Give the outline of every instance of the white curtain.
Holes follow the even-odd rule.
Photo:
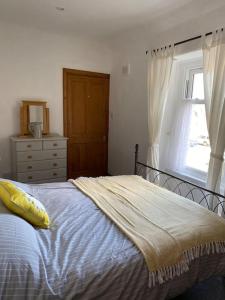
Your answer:
[[[171,131],[169,145],[168,144],[167,167],[168,169],[176,171],[180,173],[184,173],[185,169],[185,163],[186,155],[188,148],[188,139],[190,128],[190,123],[192,107],[192,102],[188,100],[181,100],[180,105],[175,113],[173,127]]]
[[[203,39],[203,63],[204,83],[206,106],[206,114],[211,150],[207,182],[207,186],[210,190],[217,191],[220,186],[221,173],[223,164],[223,156],[225,148],[225,72],[225,51],[224,36],[222,31],[218,31]],[[215,206],[212,202],[210,206]]]
[[[174,47],[170,46],[157,51],[153,51],[150,60],[148,74],[148,121],[149,139],[149,143],[147,163],[151,166],[157,168],[159,167],[159,141],[165,107],[167,98],[173,62],[174,51]]]

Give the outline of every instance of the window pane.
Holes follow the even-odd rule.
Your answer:
[[[204,172],[208,172],[208,166],[210,154],[210,148],[206,121],[205,104],[193,104],[192,107],[191,117],[190,124],[190,130],[188,140],[188,147],[185,166],[187,166]]]
[[[193,76],[193,84],[192,95],[192,99],[204,99],[204,90],[203,77],[203,73],[195,73]]]

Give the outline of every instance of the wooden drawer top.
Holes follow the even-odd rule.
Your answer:
[[[55,140],[66,140],[69,138],[55,134],[51,134],[53,135],[48,135],[41,137],[43,138],[37,139],[36,139],[31,136],[15,137],[11,137],[11,140],[14,142],[19,142],[36,141],[46,141],[50,140],[48,141]]]

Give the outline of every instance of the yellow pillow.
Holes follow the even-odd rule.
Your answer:
[[[0,197],[5,205],[9,210],[23,218],[32,224],[41,228],[48,228],[50,223],[49,217],[43,204],[36,199],[25,192],[14,184],[10,182],[4,181],[0,181]]]

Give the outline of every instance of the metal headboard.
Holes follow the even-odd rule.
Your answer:
[[[219,211],[221,215],[225,216],[225,196],[222,195],[197,185],[168,173],[152,167],[142,163],[138,161],[138,156],[139,146],[137,143],[135,146],[135,166],[134,173],[141,176],[151,182],[161,187],[163,187],[175,193],[191,200],[198,203],[212,211],[217,213]]]

